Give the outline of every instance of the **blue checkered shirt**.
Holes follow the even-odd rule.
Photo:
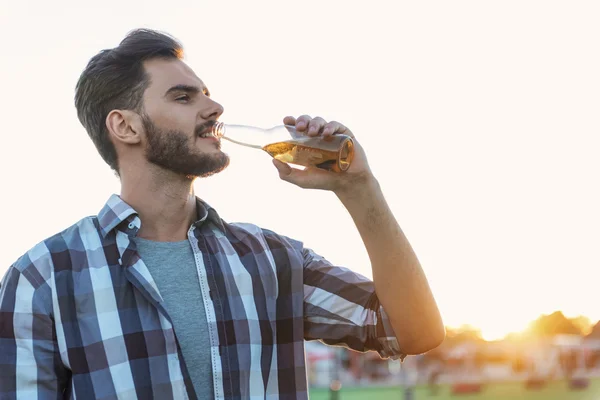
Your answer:
[[[117,195],[112,195],[97,216],[89,217],[36,245],[13,264],[2,279],[0,290],[0,399],[196,399],[172,323],[155,282],[136,250],[133,239],[142,224],[138,214]],[[297,241],[250,224],[225,223],[212,208],[198,199],[198,219],[187,234],[193,248],[209,331],[207,346],[212,362],[215,399],[307,399],[308,395],[304,347],[304,340],[319,340],[327,344],[345,346],[358,351],[376,350],[383,358],[402,358],[393,330],[369,280],[347,269],[334,266]]]

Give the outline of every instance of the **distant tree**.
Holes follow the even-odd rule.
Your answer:
[[[600,320],[599,322],[595,324],[591,330],[591,332],[586,336],[589,338],[600,339]]]
[[[512,361],[512,368],[515,373],[520,373],[525,371],[527,367],[525,359],[522,355],[517,355]]]
[[[540,337],[550,337],[562,334],[566,334],[583,335],[582,328],[571,320],[565,317],[563,313],[559,311],[553,313],[548,315],[543,315],[531,323],[529,330],[533,335]]]
[[[468,325],[463,325],[458,328],[447,328],[446,333],[446,342],[450,344],[456,344],[468,342],[483,342],[482,335],[480,330],[472,326]]]
[[[582,316],[576,316],[578,317],[570,318],[570,319],[581,331],[584,334],[588,334],[591,332],[593,325],[591,321],[588,317]]]
[[[508,333],[503,339],[503,340],[508,341],[518,341],[522,340],[523,336],[524,336],[522,332],[510,332],[512,333]]]

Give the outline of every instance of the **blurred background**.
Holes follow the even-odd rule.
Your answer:
[[[600,4],[596,1],[374,1],[324,0],[115,1],[92,2],[0,0],[0,34],[3,46],[0,67],[0,116],[2,121],[0,275],[28,248],[86,216],[97,213],[111,193],[119,193],[119,182],[103,162],[76,117],[73,99],[75,83],[89,59],[102,49],[115,47],[130,30],[143,26],[168,32],[183,42],[187,61],[225,109],[222,121],[268,128],[281,123],[284,116],[307,114],[340,121],[352,129],[361,143],[394,213],[419,256],[448,327],[448,337],[441,347],[420,357],[410,357],[402,364],[307,342],[311,398],[418,398],[458,396],[463,392],[478,391],[473,398],[576,399],[600,398],[600,382],[597,367],[600,308],[594,298],[600,261],[599,127],[600,85]],[[347,213],[331,193],[301,190],[279,180],[268,156],[255,150],[223,145],[233,161],[224,173],[196,182],[195,193],[217,209],[225,220],[250,222],[298,239],[333,262],[371,278],[368,256]]]
[[[488,341],[484,340],[479,329],[469,325],[448,329],[444,343],[434,350],[419,356],[409,357],[401,364],[397,361],[383,360],[378,355],[369,353],[365,354],[312,342],[307,345],[307,356],[312,394],[311,398],[320,399],[445,399],[466,396],[473,399],[596,399],[600,394],[600,322],[592,326],[586,317],[568,318],[559,311],[538,317],[524,331],[512,333],[501,339]]]

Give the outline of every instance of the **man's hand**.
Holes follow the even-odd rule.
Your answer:
[[[358,184],[369,183],[373,178],[364,150],[350,130],[338,122],[333,121],[327,122],[321,117],[312,118],[306,114],[297,118],[290,116],[284,118],[284,124],[295,126],[297,131],[312,137],[321,136],[325,137],[337,134],[343,134],[352,137],[354,141],[354,158],[348,170],[341,172],[333,172],[314,167],[307,167],[303,171],[273,158],[273,163],[277,168],[281,179],[303,188],[329,190],[339,194],[350,191]]]

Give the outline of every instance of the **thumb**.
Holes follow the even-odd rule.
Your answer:
[[[306,175],[306,171],[301,170],[293,168],[288,164],[275,159],[273,159],[273,163],[278,170],[280,179],[304,188],[309,186],[306,181],[308,177]]]
[[[273,159],[273,163],[278,170],[280,179],[286,181],[302,188],[324,188],[324,179],[323,174],[327,174],[329,172],[316,169],[317,168],[310,168],[303,170],[293,168],[286,163]]]
[[[273,163],[277,169],[279,173],[280,178],[284,180],[288,180],[285,178],[289,178],[293,171],[291,167],[287,164],[276,159],[272,159]]]

